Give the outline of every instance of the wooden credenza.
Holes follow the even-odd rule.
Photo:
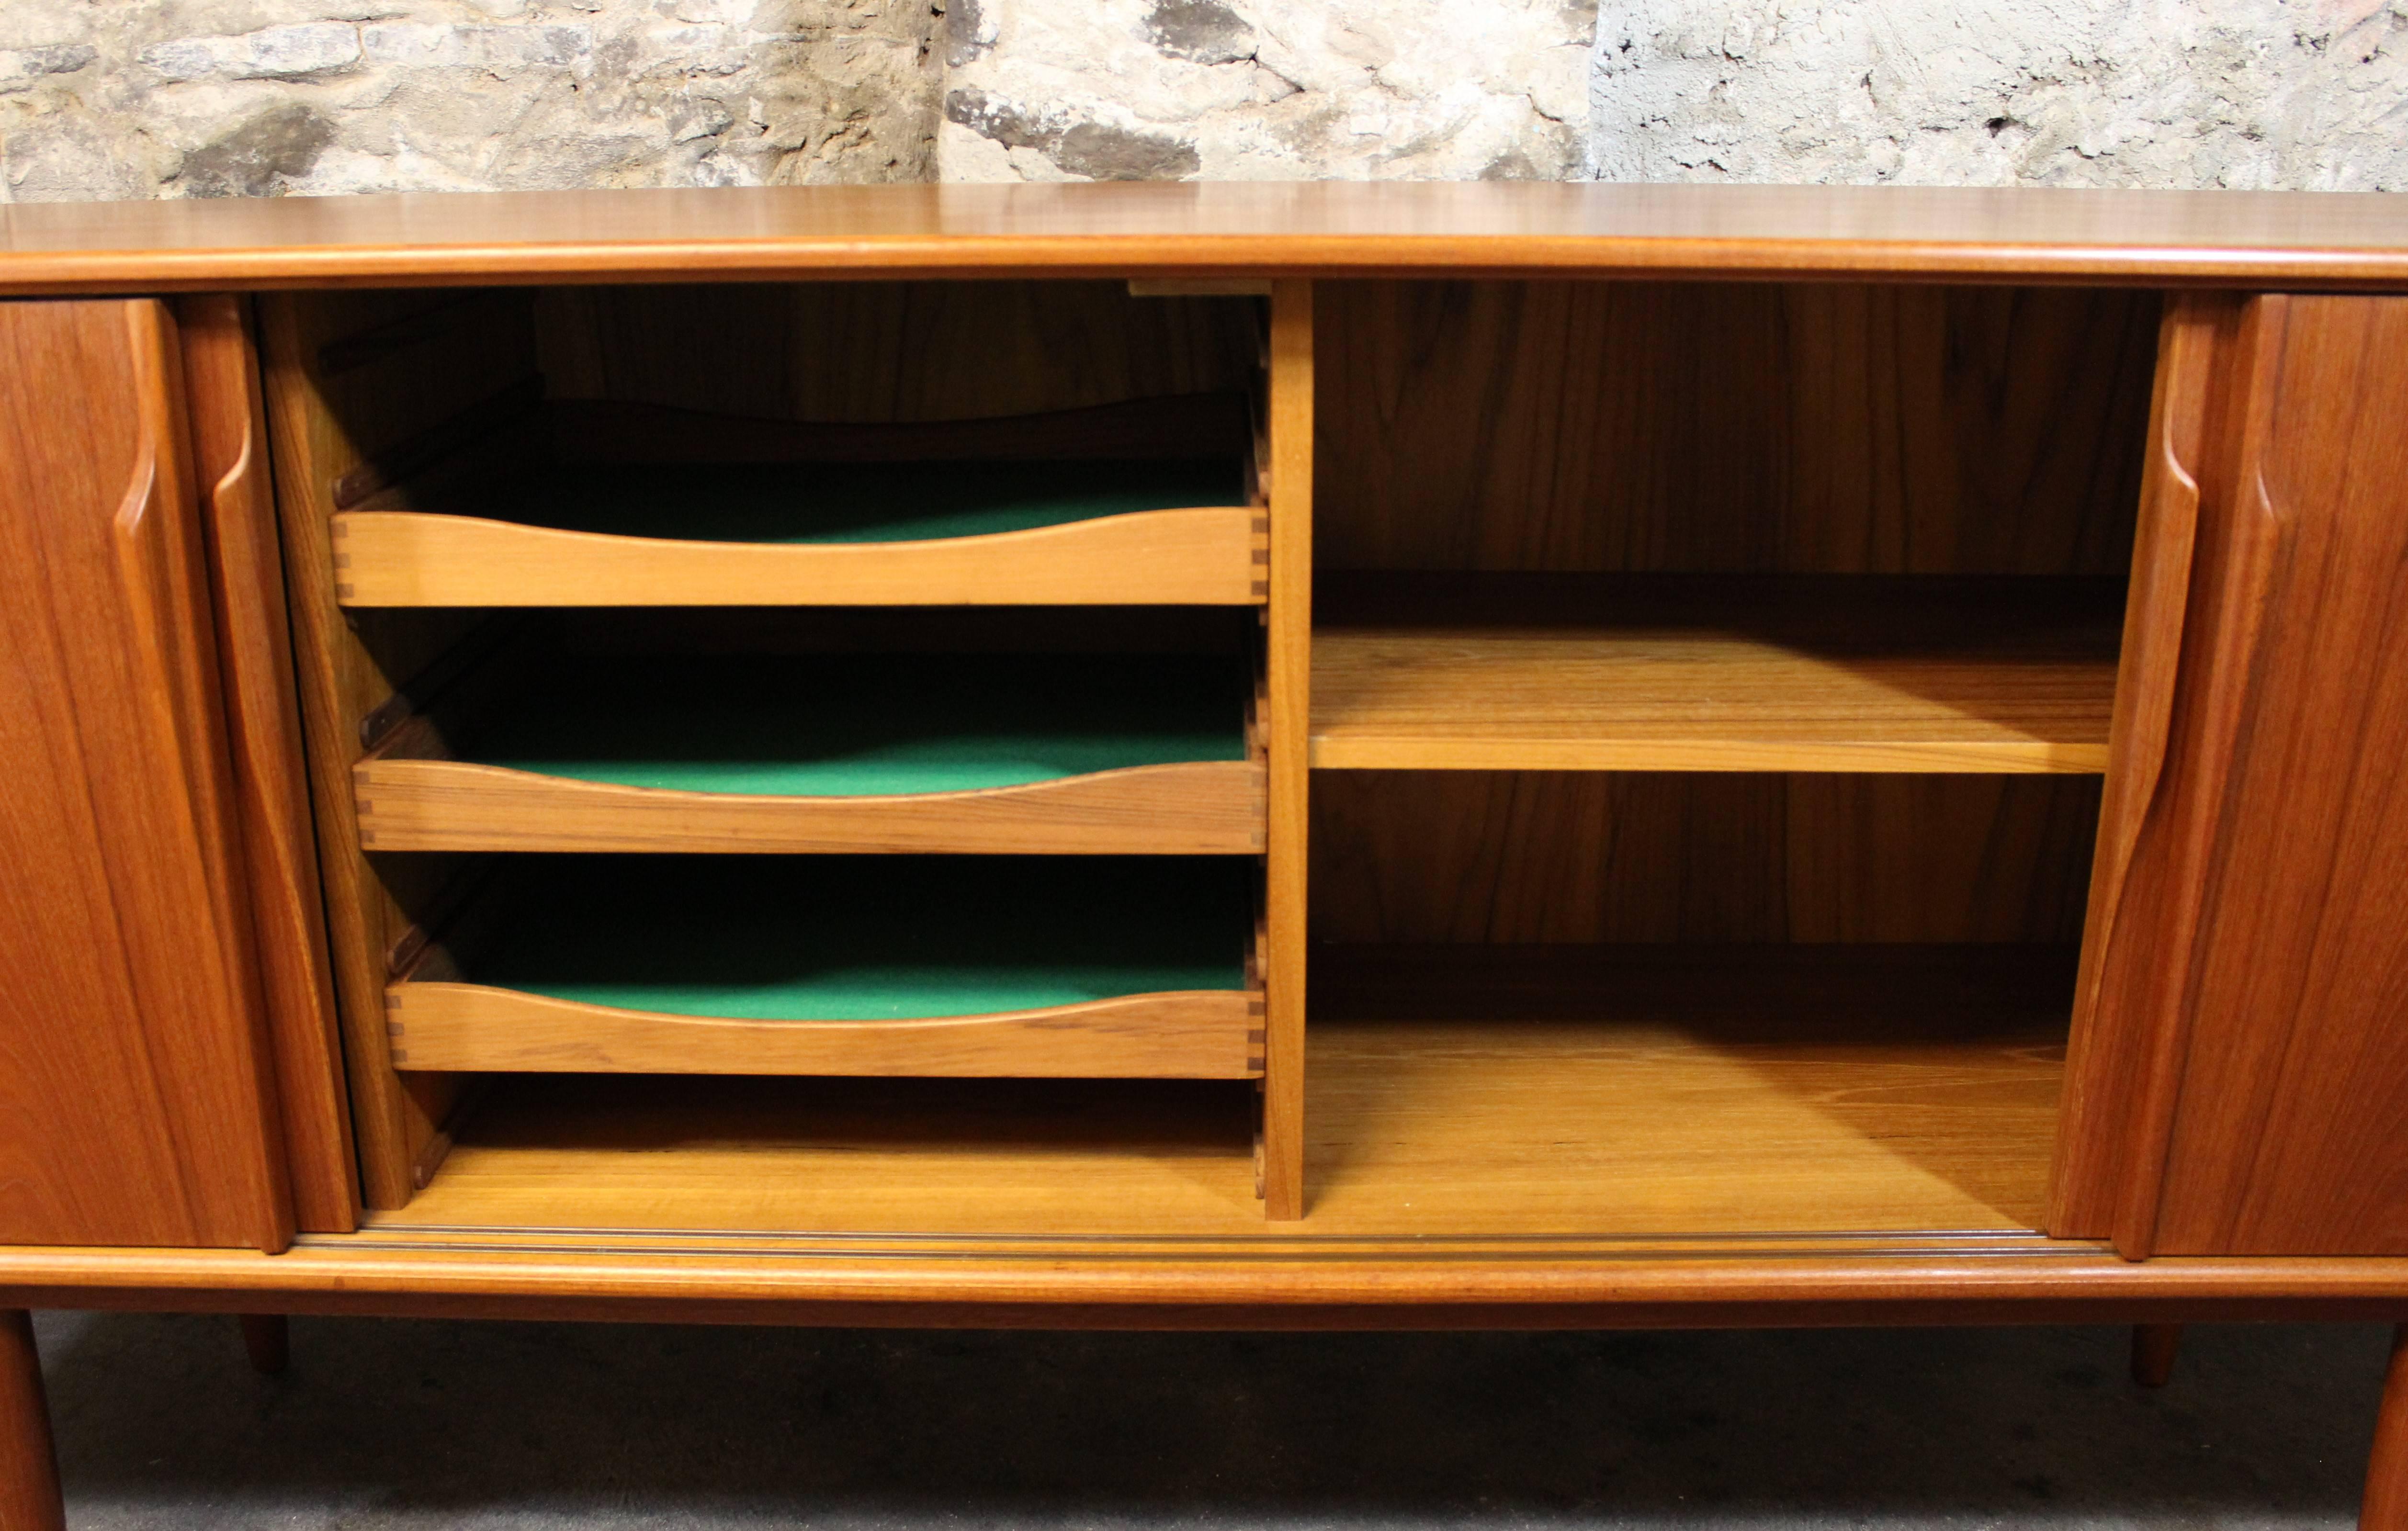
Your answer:
[[[825,188],[0,208],[0,1528],[62,1524],[26,1308],[159,1308],[273,1316],[295,1311],[867,1324],[1283,1328],[2132,1322],[2145,1372],[2192,1318],[2408,1319],[2408,203],[2379,196],[1519,185],[1229,185]],[[2408,1528],[2408,1367],[2394,1366],[2365,1524]]]

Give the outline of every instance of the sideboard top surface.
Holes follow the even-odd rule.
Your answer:
[[[1534,183],[1178,182],[1132,184],[904,185],[591,191],[0,206],[0,295],[292,287],[792,279],[825,274],[896,276],[1628,276],[1960,280],[2408,289],[2408,195],[2372,193]]]

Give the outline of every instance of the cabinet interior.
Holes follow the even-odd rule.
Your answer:
[[[1133,1237],[1265,1232],[1255,1195],[1262,836],[1262,304],[1250,296],[1135,296],[1119,282],[1030,280],[283,294],[262,305],[263,341],[337,963],[366,1197],[383,1226]],[[1317,292],[1306,1223],[1310,1235],[1694,1237],[2039,1229],[2109,726],[2156,344],[2155,294],[2067,289],[1591,282],[1325,282]],[[889,988],[744,1018],[710,989],[800,922],[884,972]],[[1048,1059],[1099,1078],[983,1077],[1028,1039],[945,1023],[1095,994],[1166,1002]],[[910,551],[858,605],[775,607],[759,598],[867,544]],[[1159,512],[1182,556],[1150,561],[1074,538],[1125,512]],[[1070,537],[1030,558],[946,568],[912,543]],[[890,1048],[835,1034],[867,1003],[928,1029]],[[1026,818],[971,822],[938,798],[1025,794]],[[841,798],[927,795],[924,820],[862,819]],[[932,939],[960,954],[960,973],[906,971]]]
[[[1349,1090],[1456,1102],[1464,1134],[1492,1136],[1597,1229],[1633,1235],[2042,1227],[2117,660],[2157,338],[2154,295],[2062,290],[1704,284],[1333,283],[1321,290],[1312,871],[1314,1046],[1412,1061]]]

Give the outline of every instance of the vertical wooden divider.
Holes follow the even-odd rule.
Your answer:
[[[1270,559],[1267,613],[1268,685],[1266,1019],[1263,1139],[1263,1194],[1268,1220],[1296,1220],[1305,1215],[1304,1117],[1305,1013],[1313,459],[1313,283],[1283,279],[1272,283],[1268,369]]]

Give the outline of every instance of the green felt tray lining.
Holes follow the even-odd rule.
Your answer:
[[[460,980],[624,1009],[738,1019],[882,1020],[1000,1013],[1150,993],[1244,988],[1244,947],[1251,934],[1251,866],[1221,858],[544,856],[514,856],[495,894],[508,900],[509,921],[460,959]]]
[[[1138,511],[1246,503],[1239,460],[1213,458],[1132,462],[1078,460],[745,465],[588,465],[545,467],[438,508],[544,527],[632,537],[724,542],[833,544],[912,541],[1021,531]]]
[[[1244,758],[1242,662],[1231,656],[840,654],[795,658],[583,660],[565,662],[462,743],[459,759],[578,780],[723,794],[833,796],[966,791],[1024,784],[1129,766]]]

